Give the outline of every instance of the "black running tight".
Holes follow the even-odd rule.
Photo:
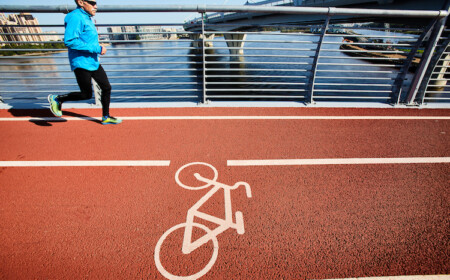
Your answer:
[[[102,91],[101,97],[102,109],[103,116],[109,116],[109,111],[111,90],[111,86],[109,82],[108,78],[101,64],[98,69],[94,71],[89,71],[84,69],[78,68],[74,70],[75,76],[81,92],[72,92],[68,94],[58,96],[58,100],[62,103],[69,101],[78,101],[82,100],[91,99],[93,91],[91,79],[94,79],[100,87]]]

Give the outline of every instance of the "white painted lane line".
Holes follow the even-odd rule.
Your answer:
[[[111,161],[0,161],[0,167],[51,167],[80,166],[78,167],[93,166],[97,167],[104,166],[169,166],[171,161],[165,160],[160,160],[162,161],[154,160],[140,160],[136,161],[126,160],[113,160]]]
[[[120,119],[127,120],[450,120],[450,116],[137,116],[131,117],[119,117]],[[41,118],[37,117],[19,117],[15,118],[12,117],[8,118],[0,118],[0,121],[68,121],[93,120],[100,121],[100,118],[86,117],[65,117],[61,118],[53,117],[45,117]]]
[[[450,120],[450,116],[146,116],[148,117],[142,116],[144,117],[123,117],[123,119],[128,120],[337,120],[341,119],[345,120],[352,119],[359,120],[372,119],[377,120],[388,119],[409,119],[413,120],[420,119],[437,119]]]
[[[390,276],[370,277],[364,277],[350,278],[346,278],[326,279],[329,280],[450,280],[450,275],[413,275],[409,276]]]
[[[333,165],[356,164],[403,164],[426,163],[450,163],[450,157],[411,157],[407,158],[340,158],[318,159],[277,159],[255,160],[228,160],[227,163],[228,166],[266,166],[289,165]]]
[[[20,117],[14,118],[10,117],[12,118],[0,118],[0,121],[31,121],[35,122],[42,121],[52,121],[52,122],[57,121],[66,122],[64,121],[86,120],[97,121],[101,121],[101,119],[99,118],[85,117],[60,117],[62,118],[56,117]]]

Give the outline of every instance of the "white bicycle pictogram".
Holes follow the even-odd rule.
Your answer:
[[[189,190],[198,190],[213,187],[203,197],[188,210],[186,222],[174,226],[165,232],[159,239],[155,248],[155,255],[154,255],[156,267],[163,276],[169,279],[197,279],[206,274],[213,267],[218,255],[218,243],[217,236],[230,228],[235,229],[238,234],[244,234],[245,232],[242,212],[236,210],[235,215],[236,222],[233,222],[233,213],[231,203],[231,190],[235,190],[241,186],[245,187],[247,197],[251,199],[251,192],[250,185],[245,182],[238,182],[231,186],[217,182],[218,173],[215,167],[207,163],[199,162],[193,162],[183,166],[175,173],[175,179],[178,185]],[[167,237],[176,230],[185,227],[182,247],[181,249],[184,254],[188,254],[212,240],[214,249],[210,260],[203,269],[193,275],[183,276],[173,275],[164,268],[160,260],[160,252],[162,244]],[[188,167],[196,165],[201,165],[211,168],[215,176],[211,179],[206,178],[197,173],[193,174],[198,181],[205,183],[205,185],[195,187],[186,185],[180,181],[180,173]],[[225,202],[225,219],[217,217],[198,211],[199,208],[220,189],[223,189]],[[198,227],[207,233],[205,235],[192,242],[192,235],[193,227]],[[219,226],[212,230],[206,226],[198,223],[194,223],[195,217],[211,222]]]

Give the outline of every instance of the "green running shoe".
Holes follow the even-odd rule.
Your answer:
[[[61,117],[62,115],[61,107],[61,103],[57,100],[57,95],[50,95],[52,94],[48,95],[48,100],[50,104],[50,109],[53,114],[57,117]]]
[[[110,124],[119,124],[123,121],[122,120],[109,116],[105,117],[102,117],[102,123],[103,125]]]

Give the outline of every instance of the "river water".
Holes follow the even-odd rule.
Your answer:
[[[207,49],[207,94],[221,100],[254,100],[261,98],[268,100],[296,100],[301,101],[308,90],[307,86],[316,46],[318,36],[310,34],[276,34],[269,35],[249,34],[246,39],[243,59],[230,56],[224,37],[216,36],[213,43],[214,49]],[[202,91],[202,66],[201,54],[192,50],[192,43],[187,40],[159,41],[144,43],[110,45],[106,56],[101,56],[101,62],[109,77],[113,88],[112,102],[127,102],[198,101]],[[389,102],[389,93],[400,68],[375,64],[371,61],[351,57],[339,50],[340,44],[332,44],[342,42],[343,36],[327,37],[320,56],[314,95],[319,100],[335,100],[336,96],[356,101],[367,100],[381,102]],[[1,75],[0,94],[5,103],[17,106],[28,104],[46,106],[46,95],[51,93],[59,94],[78,90],[74,76],[69,67],[66,52],[45,54],[49,58],[41,58],[34,56],[23,56],[12,58],[0,58],[0,67]],[[392,34],[379,31],[380,35]],[[412,77],[410,72],[406,78]],[[350,99],[355,96],[362,98]]]

